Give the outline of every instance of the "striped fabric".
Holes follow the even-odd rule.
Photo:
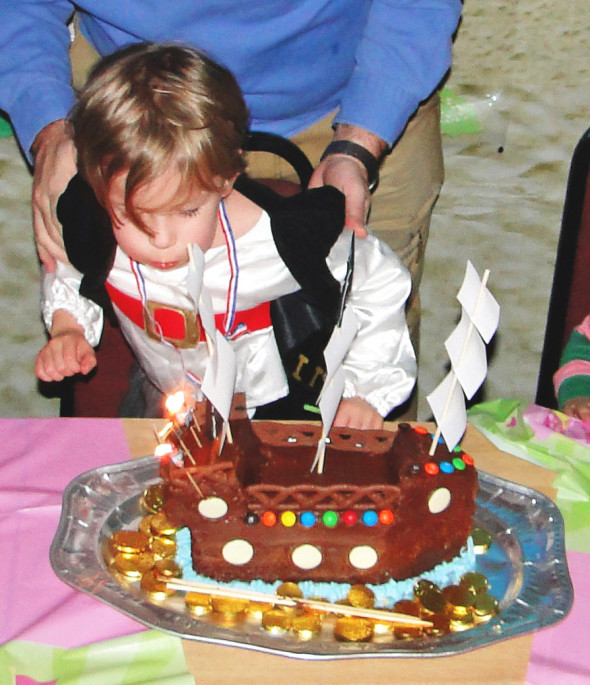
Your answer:
[[[554,376],[554,383],[558,404],[560,408],[569,400],[578,397],[590,397],[590,315],[588,315],[580,325],[574,329],[567,344],[564,349],[561,360],[561,366]]]

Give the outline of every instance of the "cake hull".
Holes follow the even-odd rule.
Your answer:
[[[343,582],[376,584],[416,576],[444,561],[451,561],[466,543],[474,515],[477,475],[470,459],[461,452],[450,453],[440,444],[432,457],[428,455],[431,434],[402,423],[397,432],[339,430],[326,454],[326,472],[323,476],[309,473],[318,436],[316,428],[260,422],[253,427],[245,420],[234,427],[234,444],[223,448],[223,462],[214,456],[215,444],[198,447],[186,432],[181,444],[192,453],[191,465],[163,467],[166,515],[174,526],[190,528],[194,568],[198,573],[223,582],[237,580]],[[221,505],[212,516],[203,503]]]

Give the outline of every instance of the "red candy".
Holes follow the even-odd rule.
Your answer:
[[[474,464],[474,459],[470,456],[464,453],[462,456],[462,459],[464,463],[468,466],[473,466]]]
[[[345,525],[350,526],[354,525],[357,521],[358,518],[356,513],[352,510],[348,510],[343,513],[341,519]]]
[[[424,469],[428,475],[436,475],[439,471],[439,467],[436,463],[432,462],[428,462],[424,465]]]
[[[429,431],[425,428],[421,426],[417,426],[413,428],[415,432],[421,435],[424,435],[428,433]]]

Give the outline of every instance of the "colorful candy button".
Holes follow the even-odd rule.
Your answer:
[[[330,510],[325,512],[322,516],[322,520],[323,524],[327,527],[333,527],[337,524],[339,519],[338,514],[334,511]]]
[[[271,511],[267,511],[262,514],[261,520],[264,526],[271,527],[275,525],[277,521],[277,517],[275,513]]]
[[[392,524],[394,520],[394,513],[390,510],[384,509],[379,512],[378,519],[381,524],[388,525]]]
[[[442,472],[448,474],[452,473],[454,471],[454,467],[451,463],[447,461],[444,461],[440,463],[439,467]]]
[[[428,434],[429,431],[425,428],[421,426],[416,426],[415,428],[414,426],[414,431],[418,434],[423,435]]]
[[[346,510],[342,515],[342,520],[345,525],[350,526],[354,525],[358,519],[357,513],[351,510]]]
[[[439,466],[434,462],[427,462],[424,466],[424,468],[425,472],[429,475],[434,475],[438,474],[439,470]]]
[[[452,461],[452,462],[453,467],[459,471],[465,470],[466,466],[465,462],[459,457],[455,457]]]
[[[307,528],[313,527],[316,522],[316,516],[311,512],[307,511],[302,513],[300,517],[300,521],[303,526]]]
[[[375,526],[378,521],[378,516],[376,512],[372,510],[368,510],[363,513],[362,520],[365,525],[370,526]]]
[[[295,513],[291,511],[286,511],[281,513],[281,522],[284,527],[291,527],[295,525],[297,519]]]
[[[472,466],[474,465],[474,461],[472,457],[467,454],[463,454],[462,457],[462,459],[467,466]]]
[[[248,511],[244,517],[244,522],[248,525],[255,525],[259,523],[260,519],[260,518],[255,512],[249,511]]]

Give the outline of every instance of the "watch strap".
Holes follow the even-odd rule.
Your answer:
[[[366,170],[369,189],[372,190],[376,187],[379,177],[379,160],[363,146],[348,140],[336,140],[329,143],[321,157],[320,161],[324,160],[327,156],[335,154],[341,154],[353,157],[362,163]]]

